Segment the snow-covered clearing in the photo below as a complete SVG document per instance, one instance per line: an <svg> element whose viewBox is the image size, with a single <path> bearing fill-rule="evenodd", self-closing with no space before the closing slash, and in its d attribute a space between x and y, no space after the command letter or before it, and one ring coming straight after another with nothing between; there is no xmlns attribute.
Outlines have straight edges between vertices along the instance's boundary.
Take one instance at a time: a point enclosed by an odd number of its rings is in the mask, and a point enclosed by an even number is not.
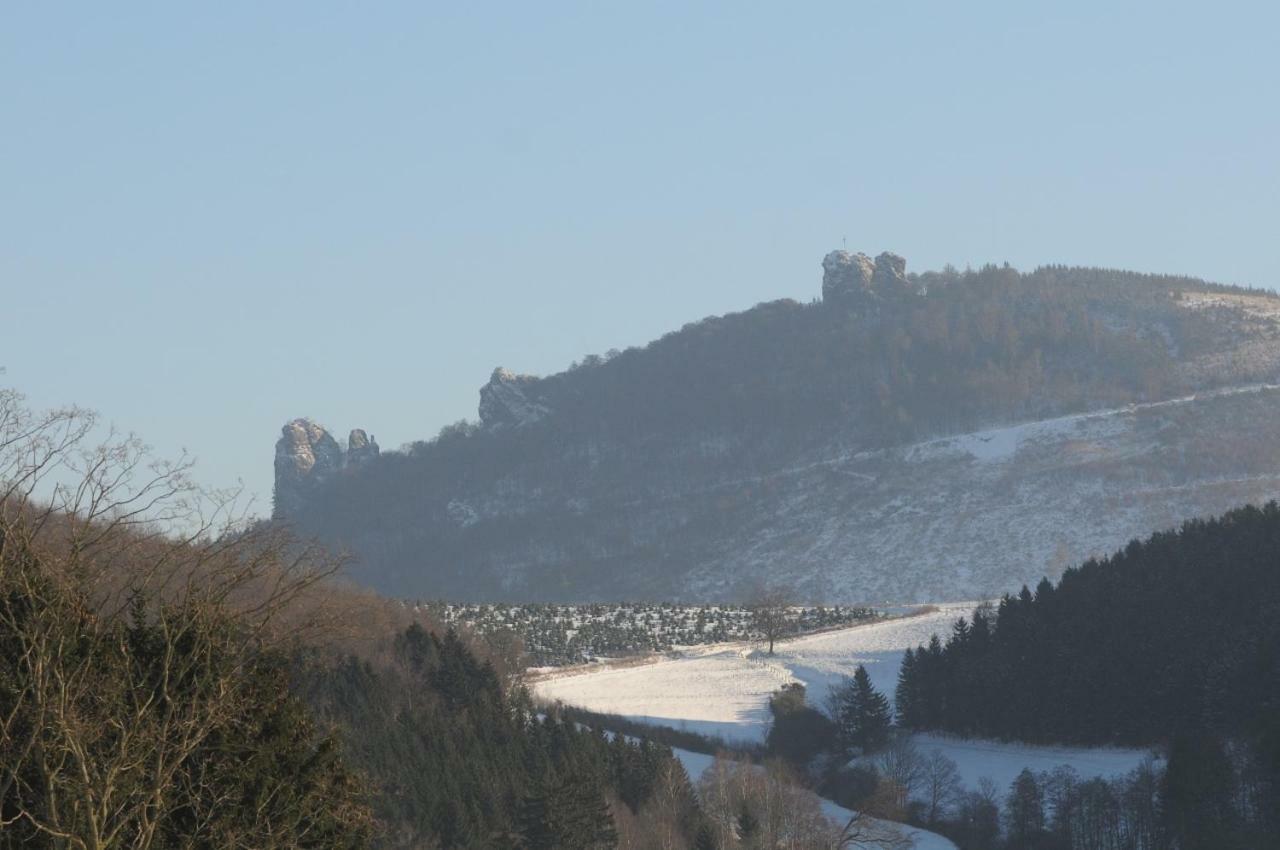
<svg viewBox="0 0 1280 850"><path fill-rule="evenodd" d="M913 737L916 747L925 755L939 748L957 764L962 783L968 788L976 788L983 777L990 778L1002 792L1008 789L1023 768L1039 772L1051 771L1061 765L1070 765L1083 779L1100 778L1108 779L1124 776L1154 754L1142 749L1054 747L958 738L927 734L918 734Z"/></svg>
<svg viewBox="0 0 1280 850"><path fill-rule="evenodd" d="M813 703L820 705L829 687L845 676L851 676L859 664L865 665L876 687L891 696L904 649L927 642L935 632L944 637L957 617L970 615L975 603L959 603L942 606L937 611L806 636L779 643L772 658L758 646L741 642L687 650L679 658L664 658L651 664L621 668L593 669L544 679L533 684L537 697L638 720L745 743L763 742L770 720L767 701L770 694L786 683L803 682Z"/></svg>
<svg viewBox="0 0 1280 850"><path fill-rule="evenodd" d="M876 687L892 698L903 651L927 642L935 632L944 639L956 618L971 615L975 602L942 604L936 611L802 637L778 643L774 657L768 657L759 646L739 643L689 649L677 658L663 658L646 665L568 672L533 683L537 697L636 720L719 737L731 743L758 743L764 740L770 720L767 702L770 694L785 683L803 682L811 704L821 706L830 686L851 675L859 664L865 665ZM964 785L975 789L983 776L990 777L1003 792L1024 767L1041 772L1068 763L1084 778L1120 776L1135 768L1148 754L1142 750L1046 747L917 735L916 744L924 754L939 748L957 763Z"/></svg>

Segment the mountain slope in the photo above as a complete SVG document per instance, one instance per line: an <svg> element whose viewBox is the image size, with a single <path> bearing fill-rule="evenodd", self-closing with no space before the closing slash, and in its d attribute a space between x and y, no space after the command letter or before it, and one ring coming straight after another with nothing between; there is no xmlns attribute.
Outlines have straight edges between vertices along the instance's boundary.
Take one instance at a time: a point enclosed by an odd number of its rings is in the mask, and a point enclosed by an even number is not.
<svg viewBox="0 0 1280 850"><path fill-rule="evenodd" d="M1004 591L1179 520L1280 493L1276 379L1280 374L1280 298L1182 278L1054 267L1023 274L1007 267L906 276L899 258L832 253L825 262L822 302L777 302L687 326L643 348L592 359L559 375L538 378L497 370L480 395L481 423L452 426L434 440L382 455L362 431L353 432L348 452L313 422L290 422L277 448L276 516L355 551L354 577L391 594L552 600L632 597L733 598L761 583L784 582L806 596L844 602L970 598Z"/></svg>

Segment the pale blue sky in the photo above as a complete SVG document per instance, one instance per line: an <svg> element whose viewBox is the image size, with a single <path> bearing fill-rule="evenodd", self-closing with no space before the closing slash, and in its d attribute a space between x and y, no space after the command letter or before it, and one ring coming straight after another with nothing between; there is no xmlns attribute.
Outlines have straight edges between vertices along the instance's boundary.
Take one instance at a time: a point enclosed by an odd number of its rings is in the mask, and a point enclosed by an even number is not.
<svg viewBox="0 0 1280 850"><path fill-rule="evenodd" d="M167 454L184 445L201 457L201 477L217 485L241 479L269 505L273 439L286 418L309 414L341 434L362 425L391 448L475 413L477 391L495 365L545 374L587 354L643 343L688 321L784 296L807 300L819 293L821 256L847 237L850 249L899 251L913 270L1005 260L1024 268L1056 261L1174 272L1273 288L1280 280L1280 69L1277 3L952 2L470 4L178 3L8 4L0 15L0 275L3 379L42 405L76 401L143 435Z"/></svg>

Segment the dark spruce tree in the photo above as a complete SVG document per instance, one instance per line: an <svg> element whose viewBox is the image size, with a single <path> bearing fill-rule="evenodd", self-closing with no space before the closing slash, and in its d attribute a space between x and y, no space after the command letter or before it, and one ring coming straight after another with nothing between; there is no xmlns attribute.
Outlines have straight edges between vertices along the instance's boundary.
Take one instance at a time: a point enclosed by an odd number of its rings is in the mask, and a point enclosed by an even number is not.
<svg viewBox="0 0 1280 850"><path fill-rule="evenodd" d="M887 742L891 726L891 713L889 704L885 696L875 689L864 666L859 664L852 679L844 681L838 693L838 717L840 741L846 750L871 753L882 749Z"/></svg>
<svg viewBox="0 0 1280 850"><path fill-rule="evenodd" d="M1036 777L1029 769L1024 769L1015 779L1010 789L1006 802L1006 829L1010 848L1031 848L1040 846L1045 837L1045 817L1043 793Z"/></svg>
<svg viewBox="0 0 1280 850"><path fill-rule="evenodd" d="M564 777L545 777L527 797L521 810L520 839L518 846L524 850L612 850L617 847L617 836L607 804L597 784L585 775Z"/></svg>
<svg viewBox="0 0 1280 850"><path fill-rule="evenodd" d="M1178 734L1171 743L1168 762L1161 788L1161 810L1166 834L1172 846L1185 850L1240 850L1255 845L1246 840L1233 800L1236 793L1235 772L1219 737L1206 733Z"/></svg>
<svg viewBox="0 0 1280 850"><path fill-rule="evenodd" d="M919 679L915 674L915 652L909 647L904 653L895 690L895 708L898 725L907 729L914 729L921 726L918 691L919 687Z"/></svg>

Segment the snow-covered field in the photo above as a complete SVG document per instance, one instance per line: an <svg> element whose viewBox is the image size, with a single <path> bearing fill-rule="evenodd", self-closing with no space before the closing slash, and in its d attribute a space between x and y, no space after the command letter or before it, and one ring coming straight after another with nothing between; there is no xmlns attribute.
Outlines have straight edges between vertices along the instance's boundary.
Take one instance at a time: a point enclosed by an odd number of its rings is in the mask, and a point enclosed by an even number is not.
<svg viewBox="0 0 1280 850"><path fill-rule="evenodd" d="M767 702L770 694L786 683L803 682L812 703L820 704L828 688L845 676L851 676L859 664L865 665L876 687L891 696L904 649L927 642L935 631L944 638L956 618L970 615L975 603L954 603L933 612L807 636L777 644L775 655L769 658L761 647L742 642L686 650L680 658L664 658L647 665L569 673L535 682L535 694L544 700L555 701L738 742L763 742L770 720Z"/></svg>
<svg viewBox="0 0 1280 850"><path fill-rule="evenodd" d="M999 790L1007 790L1023 768L1036 772L1046 772L1067 764L1084 779L1122 777L1154 754L1148 750L1117 748L1087 748L1038 746L973 739L964 739L928 734L918 734L912 737L918 749L925 754L939 748L957 764L961 780L967 788L976 788L983 777L991 779Z"/></svg>
<svg viewBox="0 0 1280 850"><path fill-rule="evenodd" d="M811 704L822 706L829 686L852 674L859 664L866 666L875 686L891 698L904 649L926 643L935 632L944 639L956 617L971 615L975 602L940 605L937 611L802 637L777 644L775 656L768 658L758 646L740 643L690 649L678 658L663 658L646 665L567 672L534 683L535 694L541 698L725 739L730 742L762 743L770 722L768 695L785 683L803 682ZM1149 754L1141 750L1101 748L1057 748L918 735L915 743L925 753L939 748L957 763L964 785L974 789L985 775L1005 790L1024 767L1043 772L1068 763L1084 778L1117 776L1129 772Z"/></svg>

